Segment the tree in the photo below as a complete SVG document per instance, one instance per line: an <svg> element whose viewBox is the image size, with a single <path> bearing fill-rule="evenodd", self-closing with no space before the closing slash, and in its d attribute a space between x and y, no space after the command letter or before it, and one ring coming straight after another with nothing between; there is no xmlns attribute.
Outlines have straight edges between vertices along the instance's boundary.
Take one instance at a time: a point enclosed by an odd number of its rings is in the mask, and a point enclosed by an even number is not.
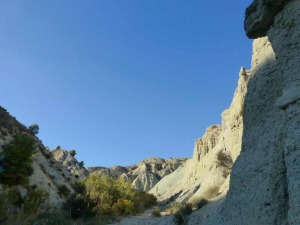
<svg viewBox="0 0 300 225"><path fill-rule="evenodd" d="M28 128L32 134L37 135L39 132L39 125L37 124L32 124L32 125L28 127Z"/></svg>
<svg viewBox="0 0 300 225"><path fill-rule="evenodd" d="M79 167L84 167L84 161L81 161L78 163Z"/></svg>
<svg viewBox="0 0 300 225"><path fill-rule="evenodd" d="M76 155L76 151L75 150L71 150L70 152L69 150L69 154L74 157Z"/></svg>
<svg viewBox="0 0 300 225"><path fill-rule="evenodd" d="M32 155L35 149L34 141L33 138L26 134L17 134L14 138L8 145L4 145L2 153L0 155L1 160L0 162L0 166L3 170L0 174L0 183L10 186L17 185L25 185L29 183L28 177L33 173L32 164Z"/></svg>

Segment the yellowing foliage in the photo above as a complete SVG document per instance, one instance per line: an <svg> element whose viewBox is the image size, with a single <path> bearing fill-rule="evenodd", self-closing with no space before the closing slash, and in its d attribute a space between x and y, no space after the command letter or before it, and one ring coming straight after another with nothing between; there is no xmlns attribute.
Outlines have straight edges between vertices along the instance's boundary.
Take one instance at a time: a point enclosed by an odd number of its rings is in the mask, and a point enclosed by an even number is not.
<svg viewBox="0 0 300 225"><path fill-rule="evenodd" d="M97 174L91 174L86 180L79 184L80 194L81 198L76 200L84 201L87 204L89 209L95 214L99 216L109 216L113 215L118 216L135 214L143 212L145 208L150 207L156 204L156 198L152 195L142 192L136 190L132 188L130 183L121 179L115 179L108 176L100 176Z"/></svg>

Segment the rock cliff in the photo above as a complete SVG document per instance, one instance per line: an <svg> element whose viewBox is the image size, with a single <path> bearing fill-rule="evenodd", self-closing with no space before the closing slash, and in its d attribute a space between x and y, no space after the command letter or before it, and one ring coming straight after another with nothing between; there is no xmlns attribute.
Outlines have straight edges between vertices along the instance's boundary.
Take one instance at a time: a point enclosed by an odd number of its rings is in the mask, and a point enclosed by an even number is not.
<svg viewBox="0 0 300 225"><path fill-rule="evenodd" d="M264 37L254 40L251 73L251 77L248 87L248 91L245 101L244 128L242 143L242 151L232 170L230 186L230 190L219 212L219 224L300 224L300 163L300 57L299 53L300 47L300 1L272 1L277 4L267 4L262 0L253 2L252 6L259 5L246 13L245 26L247 34L251 37ZM262 17L258 23L255 14L266 13L270 10L274 13ZM266 22L271 26L263 26Z"/></svg>
<svg viewBox="0 0 300 225"><path fill-rule="evenodd" d="M223 199L220 198L208 206L191 216L190 224L220 225L285 224L293 225L300 224L300 163L300 57L299 53L300 47L300 0L290 1L279 0L275 1L261 0L255 0L246 11L245 26L246 33L250 38L254 37L252 62L244 105L243 128L241 153L234 164L231 175L230 186L227 196Z"/></svg>

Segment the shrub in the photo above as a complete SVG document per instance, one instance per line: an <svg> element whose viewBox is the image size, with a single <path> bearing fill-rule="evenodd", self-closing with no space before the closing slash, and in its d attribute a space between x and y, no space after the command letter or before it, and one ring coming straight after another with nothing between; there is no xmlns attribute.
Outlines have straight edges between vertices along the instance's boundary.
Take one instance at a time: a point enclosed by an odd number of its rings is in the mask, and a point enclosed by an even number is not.
<svg viewBox="0 0 300 225"><path fill-rule="evenodd" d="M153 217L161 217L161 213L159 209L158 208L154 208L156 209L153 209L151 213Z"/></svg>
<svg viewBox="0 0 300 225"><path fill-rule="evenodd" d="M3 194L0 194L0 224L1 224L5 221L7 220L8 216L8 212L7 203L8 205L7 196L6 198L5 194L1 193Z"/></svg>
<svg viewBox="0 0 300 225"><path fill-rule="evenodd" d="M0 174L0 182L5 185L11 186L16 185L28 185L28 177L33 173L32 164L32 155L35 149L34 144L34 140L29 136L25 134L17 134L11 142L3 147L3 151L0 156L1 160L0 165L3 170Z"/></svg>
<svg viewBox="0 0 300 225"><path fill-rule="evenodd" d="M225 178L230 174L233 162L231 157L230 154L227 153L223 151L221 151L217 153L217 161L218 159L217 165L221 167L223 167L223 177Z"/></svg>
<svg viewBox="0 0 300 225"><path fill-rule="evenodd" d="M206 199L201 199L200 201L196 203L197 209L199 209L205 206L208 202Z"/></svg>
<svg viewBox="0 0 300 225"><path fill-rule="evenodd" d="M157 205L157 199L154 195L144 192L140 192L139 195L140 202L143 203L143 207L147 209L148 208L150 208L156 205Z"/></svg>
<svg viewBox="0 0 300 225"><path fill-rule="evenodd" d="M121 179L116 179L106 176L101 177L97 174L91 174L83 183L84 187L84 191L85 201L89 206L93 212L103 218L109 216L118 215L116 216L123 215L134 214L143 212L145 206L151 206L156 204L156 198L152 195L142 192L136 190L132 188L130 183Z"/></svg>
<svg viewBox="0 0 300 225"><path fill-rule="evenodd" d="M59 195L62 196L69 197L71 192L67 186L63 184L63 185L58 186Z"/></svg>
<svg viewBox="0 0 300 225"><path fill-rule="evenodd" d="M76 155L76 151L75 150L71 150L70 152L69 150L69 154L74 157Z"/></svg>
<svg viewBox="0 0 300 225"><path fill-rule="evenodd" d="M12 187L7 190L6 195L7 200L10 204L17 205L21 202L22 198L21 199L21 195L19 191L16 187Z"/></svg>
<svg viewBox="0 0 300 225"><path fill-rule="evenodd" d="M226 152L221 151L217 153L217 158L219 167L220 166L227 167L231 167L233 163L232 159L229 153L228 155Z"/></svg>
<svg viewBox="0 0 300 225"><path fill-rule="evenodd" d="M183 224L181 223L187 224L187 216L192 213L192 204L188 203L183 203L185 204L179 205L179 207L176 213L174 214L177 224Z"/></svg>
<svg viewBox="0 0 300 225"><path fill-rule="evenodd" d="M23 205L24 210L27 215L34 215L36 214L42 209L49 197L49 195L47 191L43 189L36 189L28 192L27 196L25 197L24 206Z"/></svg>
<svg viewBox="0 0 300 225"><path fill-rule="evenodd" d="M82 168L83 166L84 168L84 161L80 161L78 164L78 166Z"/></svg>
<svg viewBox="0 0 300 225"><path fill-rule="evenodd" d="M39 125L37 124L32 124L32 125L28 127L29 131L34 135L37 135L39 132Z"/></svg>
<svg viewBox="0 0 300 225"><path fill-rule="evenodd" d="M131 200L123 199L118 199L116 203L113 204L111 208L112 208L112 212L118 215L129 215L134 213L135 209L134 204Z"/></svg>

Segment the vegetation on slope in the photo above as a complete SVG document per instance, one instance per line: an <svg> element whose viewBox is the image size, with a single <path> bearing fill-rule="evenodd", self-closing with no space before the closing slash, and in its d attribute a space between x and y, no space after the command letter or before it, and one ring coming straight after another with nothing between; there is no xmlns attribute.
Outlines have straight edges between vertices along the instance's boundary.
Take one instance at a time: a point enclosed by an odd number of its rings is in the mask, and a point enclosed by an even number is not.
<svg viewBox="0 0 300 225"><path fill-rule="evenodd" d="M26 134L17 134L11 142L3 147L3 150L0 155L0 183L8 186L19 185L28 185L28 177L33 173L32 164L32 155L35 149L34 142L33 138Z"/></svg>

